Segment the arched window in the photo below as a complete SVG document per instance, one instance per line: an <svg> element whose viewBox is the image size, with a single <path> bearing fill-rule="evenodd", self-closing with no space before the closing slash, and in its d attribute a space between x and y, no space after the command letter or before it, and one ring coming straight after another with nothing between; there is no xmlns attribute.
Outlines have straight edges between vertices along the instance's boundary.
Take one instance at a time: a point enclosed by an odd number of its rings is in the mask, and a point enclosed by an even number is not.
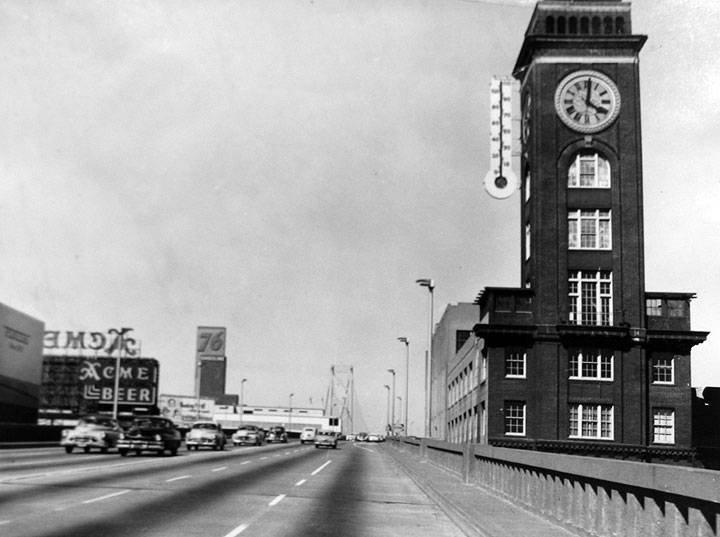
<svg viewBox="0 0 720 537"><path fill-rule="evenodd" d="M602 33L602 22L600 18L601 17L595 16L592 19L592 33L597 35Z"/></svg>
<svg viewBox="0 0 720 537"><path fill-rule="evenodd" d="M611 180L610 166L608 161L599 154L595 152L581 152L576 155L568 170L568 187L573 188L610 188Z"/></svg>
<svg viewBox="0 0 720 537"><path fill-rule="evenodd" d="M625 22L623 17L617 17L615 23L615 33L618 34L624 34L625 32Z"/></svg>
<svg viewBox="0 0 720 537"><path fill-rule="evenodd" d="M559 16L557 22L557 33L560 34L565 34L566 32L566 21L565 17Z"/></svg>
<svg viewBox="0 0 720 537"><path fill-rule="evenodd" d="M613 22L611 17L608 16L603 19L604 32L602 33L607 34L612 34L613 32Z"/></svg>
<svg viewBox="0 0 720 537"><path fill-rule="evenodd" d="M583 34L588 34L589 32L589 21L588 17L582 17L580 20L580 33Z"/></svg>
<svg viewBox="0 0 720 537"><path fill-rule="evenodd" d="M568 33L571 34L576 34L578 33L578 29L577 18L575 17L570 17L569 20L569 29Z"/></svg>
<svg viewBox="0 0 720 537"><path fill-rule="evenodd" d="M550 34L554 34L555 32L555 18L549 15L546 19L546 33Z"/></svg>

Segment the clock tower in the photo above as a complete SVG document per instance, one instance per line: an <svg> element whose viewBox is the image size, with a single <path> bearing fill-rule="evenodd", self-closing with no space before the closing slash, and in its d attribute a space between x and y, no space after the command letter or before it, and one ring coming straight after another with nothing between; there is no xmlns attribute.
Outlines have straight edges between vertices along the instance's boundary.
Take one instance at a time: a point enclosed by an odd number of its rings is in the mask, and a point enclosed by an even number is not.
<svg viewBox="0 0 720 537"><path fill-rule="evenodd" d="M677 453L691 448L690 347L703 341L708 333L690 331L689 305L692 293L646 293L644 280L643 195L639 77L639 55L647 36L632 34L630 4L619 0L540 0L533 13L513 73L520 84L521 112L521 288L485 288L478 297L482 317L474 332L482 339L488 381L479 395L484 398L487 441L499 445L526 446L564 451L613 453L619 456Z"/></svg>

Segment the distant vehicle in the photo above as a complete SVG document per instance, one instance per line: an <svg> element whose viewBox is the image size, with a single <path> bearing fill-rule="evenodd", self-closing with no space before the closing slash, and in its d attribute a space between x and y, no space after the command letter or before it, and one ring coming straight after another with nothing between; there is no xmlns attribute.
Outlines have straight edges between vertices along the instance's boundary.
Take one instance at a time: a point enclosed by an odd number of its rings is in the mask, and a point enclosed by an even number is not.
<svg viewBox="0 0 720 537"><path fill-rule="evenodd" d="M355 440L359 442L363 442L367 441L368 435L369 434L365 432L361 432L356 435Z"/></svg>
<svg viewBox="0 0 720 537"><path fill-rule="evenodd" d="M283 443L288 443L288 436L286 431L284 427L280 426L274 426L270 428L266 437L266 441L269 443L276 443L274 442Z"/></svg>
<svg viewBox="0 0 720 537"><path fill-rule="evenodd" d="M128 452L132 450L138 455L143 451L152 451L161 455L168 450L172 456L176 455L182 441L180 432L171 419L159 417L140 417L134 419L130 428L119 437L117 445L120 456L127 456Z"/></svg>
<svg viewBox="0 0 720 537"><path fill-rule="evenodd" d="M262 445L266 434L261 429L254 425L246 425L239 428L232 436L232 441L234 446L244 445L248 444L257 446Z"/></svg>
<svg viewBox="0 0 720 537"><path fill-rule="evenodd" d="M381 442L382 440L382 435L378 434L374 434L372 433L367 435L367 437L366 441L369 442Z"/></svg>
<svg viewBox="0 0 720 537"><path fill-rule="evenodd" d="M352 433L348 433L345 439L349 441L355 441L356 437L356 434Z"/></svg>
<svg viewBox="0 0 720 537"><path fill-rule="evenodd" d="M185 442L188 450L193 448L197 451L201 447L207 447L216 450L225 450L226 439L225 435L220 424L210 421L200 421L193 424L186 436Z"/></svg>
<svg viewBox="0 0 720 537"><path fill-rule="evenodd" d="M317 434L314 441L315 448L326 447L331 447L336 450L338 441L337 434L333 431L320 430Z"/></svg>
<svg viewBox="0 0 720 537"><path fill-rule="evenodd" d="M301 444L309 443L313 443L317 434L317 428L313 427L304 427L300 435Z"/></svg>
<svg viewBox="0 0 720 537"><path fill-rule="evenodd" d="M76 448L82 449L86 454L93 448L98 449L103 453L116 446L122 430L118 423L115 419L105 416L93 415L89 415L81 418L75 428L62 430L60 444L64 448L67 453L71 453Z"/></svg>

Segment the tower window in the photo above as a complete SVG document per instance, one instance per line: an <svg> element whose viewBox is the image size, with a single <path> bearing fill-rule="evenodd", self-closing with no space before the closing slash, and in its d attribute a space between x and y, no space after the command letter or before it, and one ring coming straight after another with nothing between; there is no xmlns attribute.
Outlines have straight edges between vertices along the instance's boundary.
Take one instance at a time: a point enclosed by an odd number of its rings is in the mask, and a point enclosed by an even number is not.
<svg viewBox="0 0 720 537"><path fill-rule="evenodd" d="M515 436L525 436L525 413L526 407L524 402L518 401L506 401L504 407L505 434Z"/></svg>
<svg viewBox="0 0 720 537"><path fill-rule="evenodd" d="M598 351L596 350L579 350L571 353L569 363L569 375L571 379L613 381L613 357L612 353Z"/></svg>
<svg viewBox="0 0 720 537"><path fill-rule="evenodd" d="M569 33L572 34L577 34L578 32L578 22L576 17L570 17L568 23L569 21Z"/></svg>
<svg viewBox="0 0 720 537"><path fill-rule="evenodd" d="M603 19L604 30L604 34L612 34L613 32L613 22L611 17L608 16Z"/></svg>
<svg viewBox="0 0 720 537"><path fill-rule="evenodd" d="M674 358L661 357L653 359L652 364L652 380L654 384L674 384Z"/></svg>
<svg viewBox="0 0 720 537"><path fill-rule="evenodd" d="M566 21L565 17L560 16L557 20L557 33L560 34L565 34L566 32Z"/></svg>
<svg viewBox="0 0 720 537"><path fill-rule="evenodd" d="M581 404L572 404L570 407L570 419L569 436L572 438L587 438L613 440L613 405Z"/></svg>
<svg viewBox="0 0 720 537"><path fill-rule="evenodd" d="M550 16L549 15L546 19L546 33L550 34L554 34L555 32L555 21L554 17Z"/></svg>
<svg viewBox="0 0 720 537"><path fill-rule="evenodd" d="M663 408L658 408L653 410L653 442L661 444L675 444L674 427L675 418L673 409Z"/></svg>
<svg viewBox="0 0 720 537"><path fill-rule="evenodd" d="M617 17L615 23L615 33L618 34L624 34L625 32L625 21L623 17Z"/></svg>
<svg viewBox="0 0 720 537"><path fill-rule="evenodd" d="M608 271L575 271L570 273L569 280L569 322L578 325L593 325L608 326L612 325L612 273Z"/></svg>
<svg viewBox="0 0 720 537"><path fill-rule="evenodd" d="M570 249L611 249L611 217L610 210L577 210L568 212L568 245Z"/></svg>
<svg viewBox="0 0 720 537"><path fill-rule="evenodd" d="M602 33L602 23L600 17L596 16L595 15L592 19L592 33L597 35Z"/></svg>
<svg viewBox="0 0 720 537"><path fill-rule="evenodd" d="M610 166L607 160L602 157L597 153L579 153L571 164L568 171L568 187L575 188L610 188Z"/></svg>
<svg viewBox="0 0 720 537"><path fill-rule="evenodd" d="M662 299L646 299L646 314L649 316L662 316Z"/></svg>
<svg viewBox="0 0 720 537"><path fill-rule="evenodd" d="M587 17L582 17L580 20L580 33L583 34L588 34L589 32L589 18Z"/></svg>
<svg viewBox="0 0 720 537"><path fill-rule="evenodd" d="M515 378L526 378L526 353L520 352L507 352L505 359L505 376Z"/></svg>
<svg viewBox="0 0 720 537"><path fill-rule="evenodd" d="M525 260L529 259L531 255L531 226L528 222L525 227Z"/></svg>

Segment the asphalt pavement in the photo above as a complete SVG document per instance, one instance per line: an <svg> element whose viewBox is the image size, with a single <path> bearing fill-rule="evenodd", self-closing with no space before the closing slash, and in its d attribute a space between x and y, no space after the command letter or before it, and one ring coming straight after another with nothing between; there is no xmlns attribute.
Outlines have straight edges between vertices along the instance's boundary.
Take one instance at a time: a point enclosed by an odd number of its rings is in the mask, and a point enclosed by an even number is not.
<svg viewBox="0 0 720 537"><path fill-rule="evenodd" d="M578 537L578 534L539 516L477 485L465 483L460 475L437 465L409 451L396 449L388 443L389 449L385 450L425 494L429 496L468 537Z"/></svg>

